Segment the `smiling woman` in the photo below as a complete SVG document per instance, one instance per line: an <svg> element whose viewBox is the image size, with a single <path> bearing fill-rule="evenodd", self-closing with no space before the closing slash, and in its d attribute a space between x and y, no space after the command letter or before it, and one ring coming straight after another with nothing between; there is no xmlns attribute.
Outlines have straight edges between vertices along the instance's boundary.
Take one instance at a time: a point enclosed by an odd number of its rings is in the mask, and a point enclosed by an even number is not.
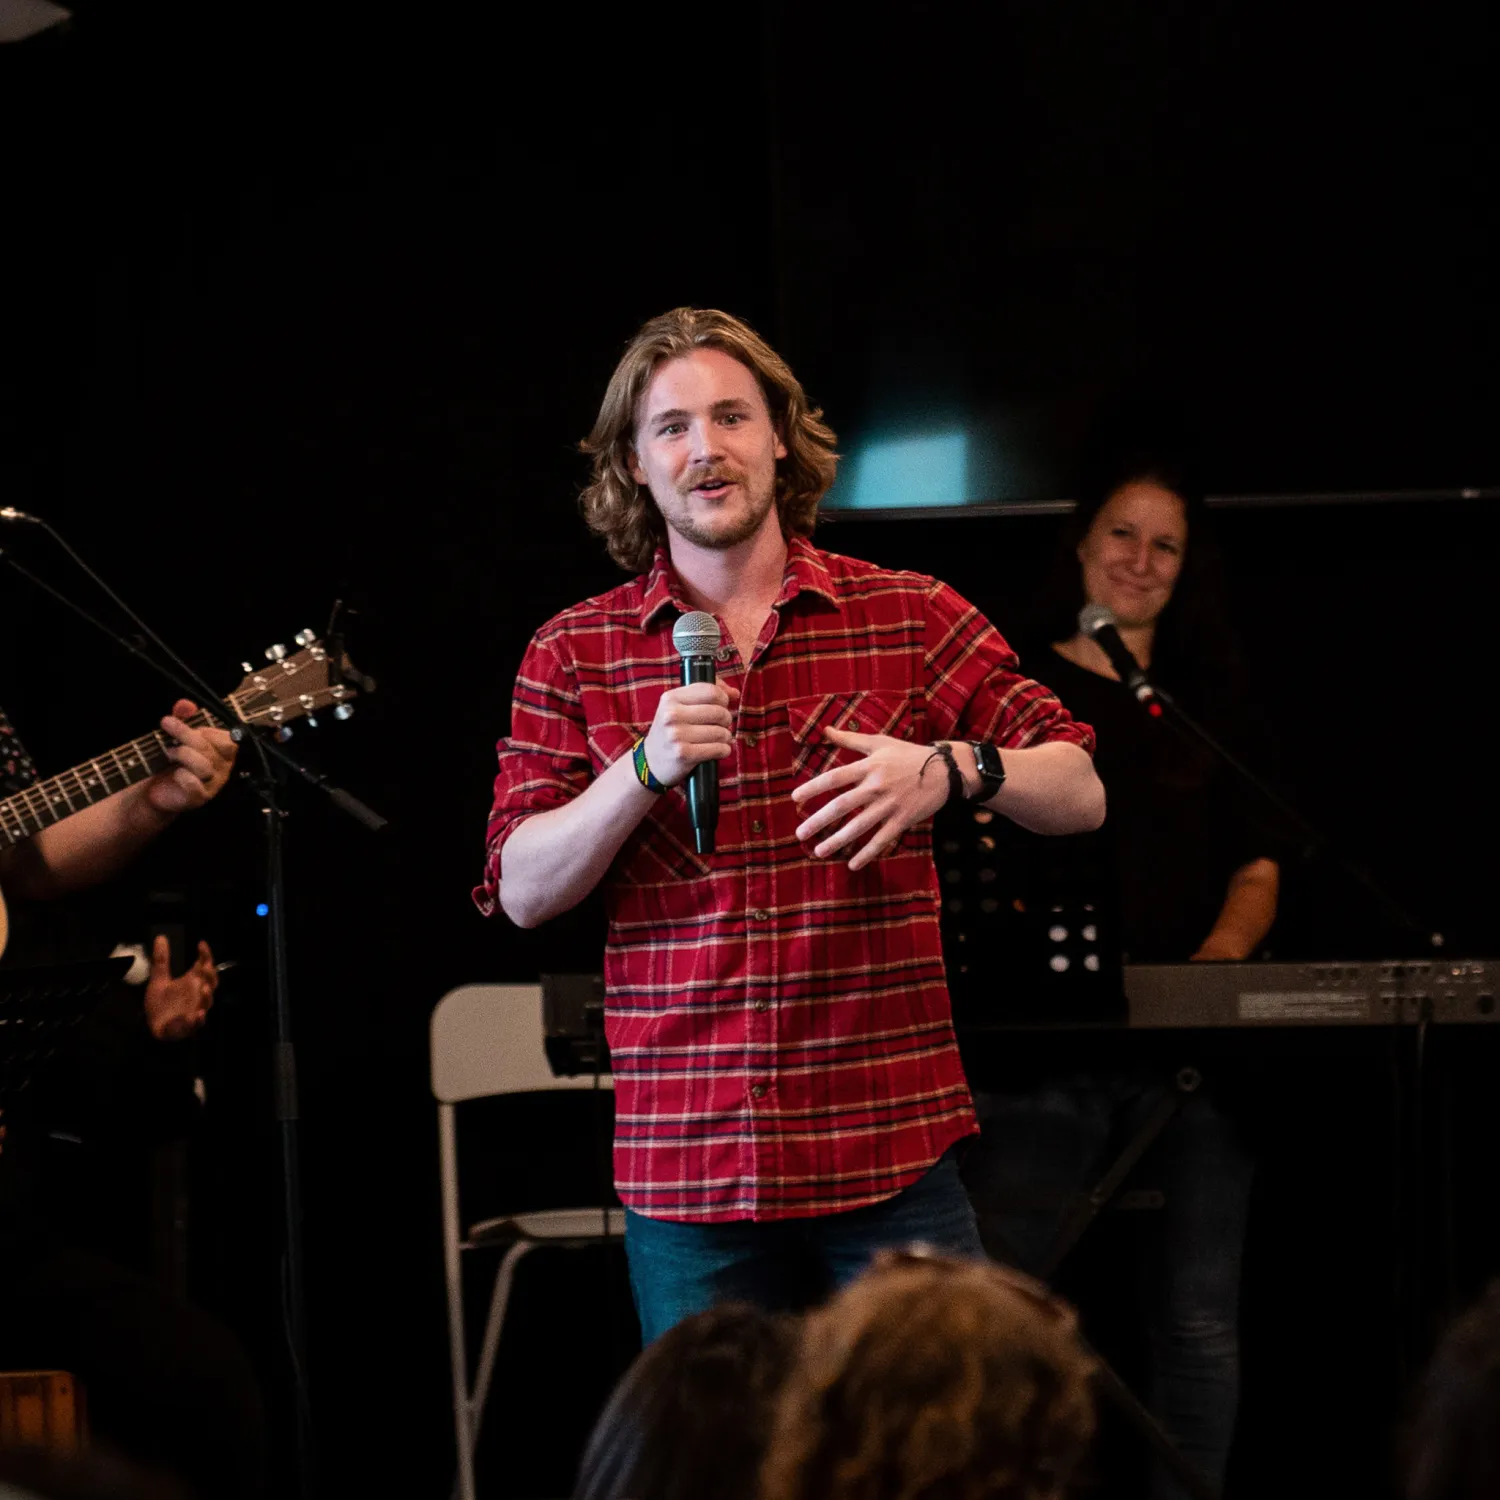
<svg viewBox="0 0 1500 1500"><path fill-rule="evenodd" d="M1077 613L1084 603L1104 604L1114 612L1122 635L1140 662L1151 665L1209 712L1239 690L1240 651L1226 611L1223 558L1210 516L1187 465L1150 450L1127 449L1098 462L1084 480L1079 504L1061 536L1044 598L1045 630L1062 655L1093 672L1114 676L1102 652L1077 633Z"/></svg>
<svg viewBox="0 0 1500 1500"><path fill-rule="evenodd" d="M1109 794L1110 816L1103 832L1057 851L1060 865L1114 916L1125 957L1139 962L1246 961L1258 952L1275 919L1279 887L1278 841L1201 749L1143 711L1098 645L1075 629L1078 604L1106 606L1116 617L1120 636L1137 660L1243 754L1244 733L1230 713L1241 705L1237 666L1214 578L1218 568L1201 503L1182 468L1128 447L1100 470L1059 550L1056 624L1036 667L1075 713L1085 714L1098 733L1098 772ZM1142 1313L1152 1352L1150 1405L1186 1455L1218 1486L1223 1480L1238 1402L1238 1295L1253 1163L1235 1121L1205 1087L1192 1096L1155 1141L1143 1167L1165 1194L1162 1222L1142 1246ZM966 1178L988 1233L1029 1269L1043 1265L1058 1226L1054 1214L1021 1206L1050 1199L1066 1204L1098 1177L1111 1140L1126 1138L1169 1093L1167 1069L1114 1054L1071 1059L1066 1070L1007 1076L975 1094L983 1135L965 1163Z"/></svg>

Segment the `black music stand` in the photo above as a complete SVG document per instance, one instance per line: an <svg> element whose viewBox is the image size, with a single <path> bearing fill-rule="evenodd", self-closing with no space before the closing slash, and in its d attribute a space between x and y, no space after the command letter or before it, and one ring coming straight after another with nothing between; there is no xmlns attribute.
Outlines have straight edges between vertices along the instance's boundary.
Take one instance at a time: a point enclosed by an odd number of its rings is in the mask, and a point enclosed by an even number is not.
<svg viewBox="0 0 1500 1500"><path fill-rule="evenodd" d="M934 851L941 891L941 926L946 969L956 1022L1082 1025L1126 1021L1117 896L1108 845L1030 835L988 808L946 808L933 823Z"/></svg>
<svg viewBox="0 0 1500 1500"><path fill-rule="evenodd" d="M129 957L57 965L0 969L0 1111L5 1109L31 1086L41 1069L57 1052L70 1032L103 999L112 986L122 980L130 965Z"/></svg>

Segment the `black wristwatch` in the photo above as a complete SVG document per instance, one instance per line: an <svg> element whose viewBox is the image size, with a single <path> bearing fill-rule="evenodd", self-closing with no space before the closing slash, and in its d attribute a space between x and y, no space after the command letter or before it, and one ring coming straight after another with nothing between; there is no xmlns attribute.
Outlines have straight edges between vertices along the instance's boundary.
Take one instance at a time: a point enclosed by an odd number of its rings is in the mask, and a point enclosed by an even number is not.
<svg viewBox="0 0 1500 1500"><path fill-rule="evenodd" d="M974 755L976 766L981 782L981 790L968 800L987 802L992 799L1004 784L1006 777L1004 765L998 748L992 744L972 741L970 747Z"/></svg>

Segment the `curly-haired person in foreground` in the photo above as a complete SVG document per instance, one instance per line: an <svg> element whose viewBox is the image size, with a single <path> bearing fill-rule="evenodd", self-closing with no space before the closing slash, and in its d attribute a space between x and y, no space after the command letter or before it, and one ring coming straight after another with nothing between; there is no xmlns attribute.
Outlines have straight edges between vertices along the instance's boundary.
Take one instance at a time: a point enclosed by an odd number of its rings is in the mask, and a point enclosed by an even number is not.
<svg viewBox="0 0 1500 1500"><path fill-rule="evenodd" d="M886 1252L870 1271L805 1321L800 1362L786 1383L762 1480L761 1500L1046 1500L1063 1495L1089 1447L1094 1432L1093 1361L1078 1339L1074 1313L1039 1283L1004 1267L942 1257Z"/></svg>
<svg viewBox="0 0 1500 1500"><path fill-rule="evenodd" d="M534 637L517 678L510 733L501 743L479 906L532 928L602 889L610 923L605 953L605 1023L616 1084L615 1166L631 1280L646 1342L718 1300L781 1308L857 1275L878 1248L920 1239L957 1253L984 1254L953 1151L977 1126L955 1039L942 958L931 818L947 801L974 800L1041 834L1096 828L1106 809L1091 757L1093 738L1045 687L1024 677L1001 634L951 588L927 576L883 569L814 548L808 537L837 463L833 437L786 363L749 326L722 312L681 307L647 323L625 349L584 447L594 461L583 514L633 580L555 615ZM719 634L717 681L681 685L674 622L698 610L712 615ZM720 807L715 841L695 838L683 786L697 765L718 764Z"/></svg>

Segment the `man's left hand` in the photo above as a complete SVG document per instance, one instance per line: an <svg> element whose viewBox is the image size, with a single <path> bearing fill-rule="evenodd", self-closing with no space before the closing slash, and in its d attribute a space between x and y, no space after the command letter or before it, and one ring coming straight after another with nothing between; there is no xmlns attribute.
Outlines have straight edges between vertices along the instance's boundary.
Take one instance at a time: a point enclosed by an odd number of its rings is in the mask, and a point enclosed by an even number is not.
<svg viewBox="0 0 1500 1500"><path fill-rule="evenodd" d="M175 767L154 777L147 785L146 797L151 807L158 812L172 816L203 805L217 794L227 782L233 767L238 748L227 730L216 728L191 728L187 722L199 711L191 701L184 699L175 703L172 714L161 720L161 727L176 743L169 752Z"/></svg>
<svg viewBox="0 0 1500 1500"><path fill-rule="evenodd" d="M797 827L797 838L807 840L842 821L842 826L813 847L815 856L826 857L848 848L868 834L872 836L849 858L849 870L859 871L895 845L905 831L930 818L947 802L950 788L946 765L931 747L881 735L871 735L830 728L822 733L835 747L859 752L864 758L851 765L833 768L792 791L799 808L820 796L831 795L831 800Z"/></svg>

